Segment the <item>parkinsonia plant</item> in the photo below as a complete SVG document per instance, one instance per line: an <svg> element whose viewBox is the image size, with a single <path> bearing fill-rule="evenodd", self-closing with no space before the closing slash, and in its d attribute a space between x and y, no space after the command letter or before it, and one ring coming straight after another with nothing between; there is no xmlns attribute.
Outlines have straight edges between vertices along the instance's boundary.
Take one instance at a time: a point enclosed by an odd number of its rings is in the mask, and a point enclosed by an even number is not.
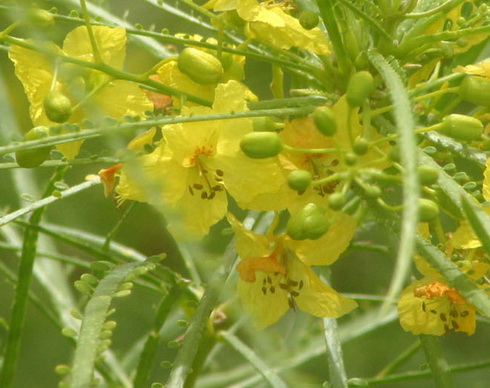
<svg viewBox="0 0 490 388"><path fill-rule="evenodd" d="M388 387L485 387L489 377L488 339L490 312L490 165L488 161L490 114L490 6L479 0L227 0L51 1L23 2L6 0L0 4L0 277L0 387L186 387L334 387L384 385Z"/></svg>

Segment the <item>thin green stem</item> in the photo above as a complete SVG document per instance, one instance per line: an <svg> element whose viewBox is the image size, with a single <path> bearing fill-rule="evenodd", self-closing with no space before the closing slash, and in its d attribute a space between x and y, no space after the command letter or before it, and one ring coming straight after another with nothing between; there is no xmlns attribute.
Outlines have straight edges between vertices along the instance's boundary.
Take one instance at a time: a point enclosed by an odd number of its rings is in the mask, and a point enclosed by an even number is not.
<svg viewBox="0 0 490 388"><path fill-rule="evenodd" d="M90 21L90 17L89 13L87 9L86 2L85 0L80 0L80 4L82 11L89 38L91 44L94 57L95 61L101 63L103 62L103 59L100 53L96 40Z"/></svg>
<svg viewBox="0 0 490 388"><path fill-rule="evenodd" d="M420 341L433 376L437 388L454 388L455 386L451 374L449 366L443 352L443 350L438 337L430 335L420 335Z"/></svg>
<svg viewBox="0 0 490 388"><path fill-rule="evenodd" d="M67 197L71 196L89 188L95 185L100 184L100 178L96 178L72 187L66 190L60 192L56 195L50 195L32 204L2 217L0 217L0 227L28 213L42 209L46 206L52 203ZM54 190L52 190L48 193L50 193Z"/></svg>
<svg viewBox="0 0 490 388"><path fill-rule="evenodd" d="M287 388L287 386L283 380L262 360L255 354L254 350L245 345L238 337L229 332L221 332L220 337L226 341L229 345L243 356L249 363L253 365L256 370L260 373L271 388Z"/></svg>
<svg viewBox="0 0 490 388"><path fill-rule="evenodd" d="M377 374L375 378L381 378L391 374L395 370L404 363L406 362L420 349L421 345L420 341L416 341L411 345L403 352L396 358L392 361Z"/></svg>
<svg viewBox="0 0 490 388"><path fill-rule="evenodd" d="M219 270L214 273L204 294L196 310L191 323L186 331L182 345L176 357L165 388L183 388L187 378L191 371L191 368L197 353L199 344L211 313L217 303L223 284L228 276L236 259L236 254L234 250L235 241L233 240L228 246L224 255L224 263Z"/></svg>

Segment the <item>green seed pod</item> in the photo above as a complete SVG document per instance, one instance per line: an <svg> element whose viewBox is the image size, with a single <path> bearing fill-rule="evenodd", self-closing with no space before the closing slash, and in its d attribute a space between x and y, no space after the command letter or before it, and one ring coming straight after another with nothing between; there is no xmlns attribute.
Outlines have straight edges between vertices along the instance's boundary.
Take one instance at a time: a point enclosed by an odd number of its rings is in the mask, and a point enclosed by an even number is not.
<svg viewBox="0 0 490 388"><path fill-rule="evenodd" d="M483 132L484 127L482 123L477 119L473 117L464 115L456 114L452 114L447 116L442 120L442 124L439 132L445 135L455 139L467 141L479 140Z"/></svg>
<svg viewBox="0 0 490 388"><path fill-rule="evenodd" d="M332 193L328 198L328 204L331 209L336 211L341 209L345 206L346 202L346 196L342 193Z"/></svg>
<svg viewBox="0 0 490 388"><path fill-rule="evenodd" d="M365 155L368 152L369 148L369 141L363 137L359 137L354 140L353 149L353 151L359 156Z"/></svg>
<svg viewBox="0 0 490 388"><path fill-rule="evenodd" d="M312 175L308 170L299 169L291 172L287 179L288 186L293 190L300 192L304 192L308 187L311 183Z"/></svg>
<svg viewBox="0 0 490 388"><path fill-rule="evenodd" d="M253 130L256 132L272 132L276 131L276 124L272 117L268 116L262 116L258 117L254 117L253 120Z"/></svg>
<svg viewBox="0 0 490 388"><path fill-rule="evenodd" d="M20 167L26 168L30 168L37 167L49 158L50 153L52 146L45 146L47 147L17 151L15 155L16 156L16 160ZM49 136L49 128L44 126L39 126L32 129L25 134L24 139L26 141L38 140Z"/></svg>
<svg viewBox="0 0 490 388"><path fill-rule="evenodd" d="M362 188L365 194L368 198L376 198L380 197L382 193L381 189L377 186L370 184L364 184Z"/></svg>
<svg viewBox="0 0 490 388"><path fill-rule="evenodd" d="M371 95L375 88L374 84L374 80L372 76L369 72L365 71L359 71L351 77L347 88L346 97L348 102L351 107L360 107L369 96Z"/></svg>
<svg viewBox="0 0 490 388"><path fill-rule="evenodd" d="M70 99L62 93L58 91L51 91L46 97L44 101L44 108L48 119L54 122L59 123L63 123L67 121L70 117L72 113L72 108Z"/></svg>
<svg viewBox="0 0 490 388"><path fill-rule="evenodd" d="M436 183L438 179L439 175L439 170L436 168L432 166L424 165L420 165L417 167L417 171L419 179L419 180L422 185L429 186Z"/></svg>
<svg viewBox="0 0 490 388"><path fill-rule="evenodd" d="M319 238L325 234L329 228L330 222L320 207L313 203L309 203L301 210L290 218L287 227L287 234L295 240L301 240L310 239L314 240Z"/></svg>
<svg viewBox="0 0 490 388"><path fill-rule="evenodd" d="M465 101L472 103L476 105L486 106L490 106L490 80L484 77L478 76L467 76L463 81L460 86L459 93L461 98Z"/></svg>
<svg viewBox="0 0 490 388"><path fill-rule="evenodd" d="M302 27L307 30L310 30L317 26L319 22L319 17L317 13L313 11L309 10L306 10L301 13L299 18L299 22Z"/></svg>
<svg viewBox="0 0 490 388"><path fill-rule="evenodd" d="M330 108L326 106L316 107L312 114L313 120L317 129L321 133L326 136L332 136L336 133L337 129L337 124L336 119L334 114Z"/></svg>
<svg viewBox="0 0 490 388"><path fill-rule="evenodd" d="M277 132L252 132L245 135L240 142L240 149L249 157L255 159L261 159L276 156L282 151L282 143Z"/></svg>
<svg viewBox="0 0 490 388"><path fill-rule="evenodd" d="M212 84L217 83L223 74L223 67L220 61L213 55L198 49L192 48L185 48L180 54L177 61L178 69L185 74L195 82L201 84Z"/></svg>
<svg viewBox="0 0 490 388"><path fill-rule="evenodd" d="M428 199L420 198L419 201L419 221L422 222L428 222L433 220L437 217L439 213L439 209L437 205L434 201Z"/></svg>

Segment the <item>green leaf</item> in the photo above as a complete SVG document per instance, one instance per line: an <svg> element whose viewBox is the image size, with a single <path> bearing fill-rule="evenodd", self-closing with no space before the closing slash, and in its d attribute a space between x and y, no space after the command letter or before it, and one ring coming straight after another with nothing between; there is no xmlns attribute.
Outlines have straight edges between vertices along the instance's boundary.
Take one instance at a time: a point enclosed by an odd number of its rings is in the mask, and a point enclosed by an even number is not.
<svg viewBox="0 0 490 388"><path fill-rule="evenodd" d="M388 88L394 108L394 117L399 135L400 151L401 163L404 169L403 196L403 212L399 246L395 270L390 286L384 308L395 299L401 290L408 274L414 249L416 231L418 223L418 214L420 190L417 171L418 157L418 150L414 131L415 125L412 113L412 106L405 88L399 75L382 55L374 51L369 51L368 56L369 60L382 76Z"/></svg>
<svg viewBox="0 0 490 388"><path fill-rule="evenodd" d="M473 201L465 196L464 195L461 199L462 208L465 215L472 228L482 244L484 250L490 255L490 216L479 206Z"/></svg>

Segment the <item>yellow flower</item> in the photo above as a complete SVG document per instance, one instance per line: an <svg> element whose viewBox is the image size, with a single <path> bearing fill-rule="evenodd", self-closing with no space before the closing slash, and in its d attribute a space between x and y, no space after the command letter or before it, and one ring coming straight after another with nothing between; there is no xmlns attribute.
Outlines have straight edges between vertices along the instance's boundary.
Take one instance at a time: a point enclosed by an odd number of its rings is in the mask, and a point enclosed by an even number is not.
<svg viewBox="0 0 490 388"><path fill-rule="evenodd" d="M474 307L468 304L464 298L454 288L450 288L447 284L425 278L412 282L410 286L404 289L398 303L398 310L400 317L400 323L404 330L417 334L442 335L451 330L465 332L469 335L474 334L476 323L476 311Z"/></svg>
<svg viewBox="0 0 490 388"><path fill-rule="evenodd" d="M168 207L170 211L179 216L171 218L170 227L174 234L183 237L201 236L208 233L210 226L219 221L226 214L228 201L226 192L230 194L240 206L262 210L279 210L272 195L267 203L262 199L256 203L255 198L265 193L276 193L284 183L284 178L277 162L273 158L259 160L246 157L239 148L239 143L242 137L253 130L251 118L223 120L167 125L163 127L163 139L153 153L139 158L140 168L126 168L121 178L117 191L121 198L137 200L151 203L159 207ZM184 107L182 111L183 115L213 114L247 110L246 99L250 99L251 93L244 85L236 81L230 81L225 84L219 84L216 89L213 107Z"/></svg>
<svg viewBox="0 0 490 388"><path fill-rule="evenodd" d="M12 46L9 52L10 59L14 62L16 75L22 83L30 103L30 116L35 126L42 125L51 126L56 124L48 119L43 105L46 97L50 91L55 90L62 93L70 99L73 107L78 106L69 119L68 122L79 122L84 118L96 121L106 116L119 119L126 115L143 115L146 110L152 110L152 105L138 85L129 81L119 80L113 80L108 76L97 71L81 68L68 63L58 62L54 59L44 54L29 50L19 46ZM118 69L122 69L125 54L126 34L123 28L113 28L102 26L93 26L94 35L101 58L107 64ZM94 63L94 56L86 27L82 26L70 32L65 38L62 49L53 44L49 44L46 48L63 55ZM56 146L69 159L76 157L82 142L74 142Z"/></svg>
<svg viewBox="0 0 490 388"><path fill-rule="evenodd" d="M290 245L284 235L259 235L245 229L242 224L229 214L228 219L236 235L236 251L243 259L237 267L240 275L238 283L238 292L243 305L252 317L255 326L260 330L278 321L290 308L295 310L297 305L300 309L315 316L337 318L351 311L358 306L356 302L340 295L334 290L322 282L310 267L301 260Z"/></svg>
<svg viewBox="0 0 490 388"><path fill-rule="evenodd" d="M170 61L165 63L157 70L158 80L164 84L171 87L208 100L213 100L216 85L211 85L199 84L183 73L179 70L176 61ZM245 56L234 54L223 53L223 59L222 61L224 72L219 82L224 83L230 80L242 81L244 74ZM176 34L177 37L183 37L197 41L205 41L211 44L217 45L219 43L214 39L210 38L206 39L199 35L188 36L184 34ZM180 100L177 96L172 96L174 107L180 107ZM184 105L192 106L197 104L187 101ZM201 49L208 52L211 50Z"/></svg>
<svg viewBox="0 0 490 388"><path fill-rule="evenodd" d="M244 31L248 37L281 49L289 49L292 47L298 47L303 49L310 50L318 54L326 55L330 54L330 46L328 40L323 32L317 27L307 30L302 27L297 19L285 13L280 4L269 3L267 2L260 3L256 0L218 0L210 3L215 11L221 12L222 11L236 10L240 18L247 22L247 26Z"/></svg>
<svg viewBox="0 0 490 388"><path fill-rule="evenodd" d="M474 306L470 305L456 289L449 286L444 278L423 258L417 255L414 260L417 268L425 277L414 281L402 291L398 304L398 311L402 328L415 334L443 335L451 330L464 332L470 335L474 333L476 325L476 310ZM490 265L476 261L460 260L458 264L461 270L469 277L474 280L482 278L487 272ZM450 244L447 253L452 253L453 248Z"/></svg>

